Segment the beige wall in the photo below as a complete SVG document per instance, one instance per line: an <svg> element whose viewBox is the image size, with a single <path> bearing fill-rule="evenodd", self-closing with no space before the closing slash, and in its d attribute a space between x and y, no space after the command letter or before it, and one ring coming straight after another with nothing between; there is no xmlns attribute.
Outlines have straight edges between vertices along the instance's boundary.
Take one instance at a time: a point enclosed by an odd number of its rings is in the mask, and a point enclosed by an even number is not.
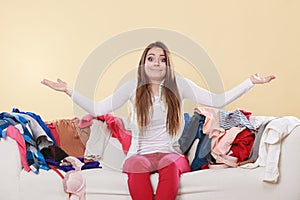
<svg viewBox="0 0 300 200"><path fill-rule="evenodd" d="M65 80L73 87L82 64L92 51L103 42L120 33L146 27L154 27L176 31L190 38L204 48L215 64L226 89L230 88L239 83L252 74L257 72L263 75L274 74L278 77L272 84L257 86L246 95L225 108L229 110L240 108L251 111L256 115L272 115L276 116L293 115L300 117L300 95L298 87L300 61L299 57L300 35L299 18L300 1L293 0L205 1L177 1L171 0L159 1L155 0L149 1L132 0L122 1L82 1L76 0L50 1L35 1L31 0L23 1L8 1L0 0L0 49L1 83L0 111L10 111L14 107L38 113L46 120L61 118L69 118L74 116L74 109L70 100L63 94L52 91L38 83L44 78L55 79L59 77ZM112 74L118 75L115 79L106 77L102 79L106 84L98 84L96 99L101 99L115 89L118 77L123 75L115 72L128 67L127 71L137 64L141 52L133 52L122 56L111 64ZM195 75L187 62L179 56L174 55L174 62L180 72L205 87L205 83ZM192 104L187 111L191 112Z"/></svg>

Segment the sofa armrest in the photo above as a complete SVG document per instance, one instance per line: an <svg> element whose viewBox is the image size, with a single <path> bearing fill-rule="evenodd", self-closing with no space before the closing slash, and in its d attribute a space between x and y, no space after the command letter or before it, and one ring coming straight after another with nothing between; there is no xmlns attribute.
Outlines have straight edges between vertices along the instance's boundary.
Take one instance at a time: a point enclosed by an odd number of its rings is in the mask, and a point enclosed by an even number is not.
<svg viewBox="0 0 300 200"><path fill-rule="evenodd" d="M5 138L1 138L0 143L0 164L1 162L0 169L1 177L4 177L1 175L9 176L14 176L18 177L22 169L21 159L20 158L20 154L18 148L17 142L13 139L9 137Z"/></svg>
<svg viewBox="0 0 300 200"><path fill-rule="evenodd" d="M0 178L0 186L1 184L0 190L0 194L5 194L6 198L7 199L12 200L16 200L20 199L19 196L19 178L22 168L19 150L18 151L18 146L15 140L9 137L5 138L6 139L1 138L0 143Z"/></svg>
<svg viewBox="0 0 300 200"><path fill-rule="evenodd" d="M292 131L288 137L283 140L282 144L280 160L279 167L280 176L279 181L280 189L285 200L286 199L295 199L295 193L298 193L300 186L300 175L299 171L300 167L300 157L298 154L300 151L300 126L298 126ZM299 198L300 196L296 197Z"/></svg>

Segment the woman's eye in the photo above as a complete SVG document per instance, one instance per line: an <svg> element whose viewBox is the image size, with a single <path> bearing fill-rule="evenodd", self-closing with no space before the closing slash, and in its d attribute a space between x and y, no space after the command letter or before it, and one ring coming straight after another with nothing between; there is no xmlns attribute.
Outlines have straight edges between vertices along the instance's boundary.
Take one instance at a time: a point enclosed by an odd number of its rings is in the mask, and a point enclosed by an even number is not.
<svg viewBox="0 0 300 200"><path fill-rule="evenodd" d="M152 57L148 57L147 60L149 61L153 61L153 58Z"/></svg>
<svg viewBox="0 0 300 200"><path fill-rule="evenodd" d="M166 63L164 62L166 62L166 58L162 58L161 61L162 62Z"/></svg>

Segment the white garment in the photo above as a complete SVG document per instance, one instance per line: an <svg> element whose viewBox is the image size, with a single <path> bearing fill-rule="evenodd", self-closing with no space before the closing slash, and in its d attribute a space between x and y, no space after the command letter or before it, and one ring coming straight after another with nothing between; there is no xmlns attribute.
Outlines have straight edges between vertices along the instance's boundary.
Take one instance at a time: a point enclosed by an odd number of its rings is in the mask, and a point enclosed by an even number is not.
<svg viewBox="0 0 300 200"><path fill-rule="evenodd" d="M255 116L251 115L249 119L249 121L252 125L254 128L254 129L258 130L258 129L262 124L271 120L275 119L275 117L271 116Z"/></svg>
<svg viewBox="0 0 300 200"><path fill-rule="evenodd" d="M109 140L111 136L111 132L108 128L105 122L103 122L99 120L94 119L91 128L90 136L86 144L85 153L84 151L84 156L86 159L90 159L99 161L103 159L104 152Z"/></svg>
<svg viewBox="0 0 300 200"><path fill-rule="evenodd" d="M279 164L281 149L281 144L284 139L298 126L300 126L300 121L298 118L291 116L285 116L283 117L275 118L271 120L265 128L262 136L258 154L259 154L258 158L255 163L249 163L240 167L245 168L252 169L261 166L265 166L265 173L262 181L273 183L277 183L279 176Z"/></svg>
<svg viewBox="0 0 300 200"><path fill-rule="evenodd" d="M135 93L137 85L137 80L127 82L123 85L110 96L100 101L96 102L79 94L78 92L74 91L72 97L73 101L89 113L96 116L107 114L119 108L129 100L131 104L132 114L131 124L132 136L132 142L127 157L138 152L145 145L142 152L147 153L159 152L162 150L156 146L151 146L149 142L144 139L146 138L140 138L135 113L134 103ZM190 80L182 77L177 76L176 79L177 84L181 101L185 99L189 99L199 104L212 107L222 108L251 89L254 85L249 78L234 88L222 94L215 94L198 86ZM159 142L170 145L169 152L176 152L175 148L178 146L178 137L174 138L170 137L166 130L166 124L161 122L161 117L165 117L167 115L162 116L156 113L154 113L150 120L151 127L148 127L153 137L151 138L160 137L163 141ZM163 101L159 98L161 109L165 110ZM160 120L159 124L154 122ZM154 108L153 111L157 112Z"/></svg>

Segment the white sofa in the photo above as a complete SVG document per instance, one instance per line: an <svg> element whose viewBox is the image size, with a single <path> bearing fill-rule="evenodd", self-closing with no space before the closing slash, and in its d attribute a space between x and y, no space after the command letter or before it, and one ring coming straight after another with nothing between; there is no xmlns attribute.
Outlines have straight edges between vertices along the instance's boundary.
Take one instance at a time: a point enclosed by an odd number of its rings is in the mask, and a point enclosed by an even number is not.
<svg viewBox="0 0 300 200"><path fill-rule="evenodd" d="M263 181L265 167L260 167L253 169L234 168L201 170L183 174L181 178L179 191L177 199L184 200L225 200L223 199L237 200L241 199L246 200L260 199L285 200L300 200L300 157L297 155L300 151L300 125L293 130L289 136L282 141L281 154L279 165L280 175L278 183L274 184ZM0 140L0 200L35 200L39 199L48 200L64 200L68 199L68 195L64 192L61 178L52 170L47 171L43 170L37 175L32 172L27 172L22 169L17 145L15 141L9 138ZM127 176L120 171L119 168L124 157L119 147L115 148L120 144L112 138L105 152L104 161L100 164L104 167L100 169L95 169L83 170L86 180L86 200L109 200L113 199L120 200L131 199L127 187ZM155 174L151 176L155 191L157 184L158 176ZM70 199L78 199L74 195Z"/></svg>

